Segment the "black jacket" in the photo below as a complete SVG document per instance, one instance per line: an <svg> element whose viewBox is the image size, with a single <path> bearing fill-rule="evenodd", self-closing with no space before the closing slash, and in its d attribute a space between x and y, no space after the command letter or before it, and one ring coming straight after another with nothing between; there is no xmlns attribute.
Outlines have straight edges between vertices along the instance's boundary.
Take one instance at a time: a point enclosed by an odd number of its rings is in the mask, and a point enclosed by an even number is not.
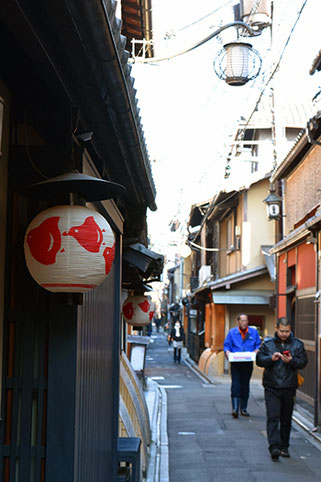
<svg viewBox="0 0 321 482"><path fill-rule="evenodd" d="M175 341L184 341L184 329L182 325L180 324L179 334L180 335L176 336L175 324L173 327L171 331L171 339Z"/></svg>
<svg viewBox="0 0 321 482"><path fill-rule="evenodd" d="M291 334L288 339L284 342L275 333L275 337L265 339L261 346L256 358L257 366L265 368L263 375L263 387L284 388L297 388L298 384L297 379L297 370L305 367L307 363L307 355L302 342ZM276 361L272 361L272 356L274 352L281 352L289 350L293 358L290 363L285 363L281 360Z"/></svg>

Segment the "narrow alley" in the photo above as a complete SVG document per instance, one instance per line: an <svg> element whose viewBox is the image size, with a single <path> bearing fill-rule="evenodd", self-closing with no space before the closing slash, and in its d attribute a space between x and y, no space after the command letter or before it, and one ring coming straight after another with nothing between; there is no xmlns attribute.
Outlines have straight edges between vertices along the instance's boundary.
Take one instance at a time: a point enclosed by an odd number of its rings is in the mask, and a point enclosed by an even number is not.
<svg viewBox="0 0 321 482"><path fill-rule="evenodd" d="M169 482L200 482L261 481L277 481L281 482L296 481L320 481L321 463L321 444L294 422L292 427L290 451L291 458L281 458L276 462L271 459L268 450L265 427L265 410L262 387L260 380L252 380L249 406L250 418L242 417L235 419L231 418L230 395L230 380L228 376L218 377L213 383L209 383L198 376L188 362L183 357L181 365L173 364L173 349L169 346L163 333L154 333L147 352L146 365L146 376L152 379L164 388L167 394L167 422L169 457ZM161 477L162 482L166 478Z"/></svg>

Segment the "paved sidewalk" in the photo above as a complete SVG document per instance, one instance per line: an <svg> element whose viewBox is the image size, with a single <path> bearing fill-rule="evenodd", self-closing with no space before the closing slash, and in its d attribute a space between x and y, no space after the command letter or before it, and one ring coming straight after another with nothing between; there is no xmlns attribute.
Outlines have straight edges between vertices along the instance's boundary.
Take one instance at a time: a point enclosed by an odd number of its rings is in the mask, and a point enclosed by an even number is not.
<svg viewBox="0 0 321 482"><path fill-rule="evenodd" d="M228 376L217 377L213 385L198 377L184 361L181 365L174 365L172 352L163 335L155 334L147 352L146 375L160 385L162 390L167 392L167 427L169 454L169 482L205 482L256 481L260 482L269 481L288 482L288 480L302 482L319 481L321 477L321 444L297 425L293 424L289 459L281 458L275 463L269 456L265 427L265 411L262 386L259 381L251 381L251 395L248 408L251 416L233 419L231 415L230 396L230 381ZM168 474L168 469L160 473L159 480L165 481Z"/></svg>

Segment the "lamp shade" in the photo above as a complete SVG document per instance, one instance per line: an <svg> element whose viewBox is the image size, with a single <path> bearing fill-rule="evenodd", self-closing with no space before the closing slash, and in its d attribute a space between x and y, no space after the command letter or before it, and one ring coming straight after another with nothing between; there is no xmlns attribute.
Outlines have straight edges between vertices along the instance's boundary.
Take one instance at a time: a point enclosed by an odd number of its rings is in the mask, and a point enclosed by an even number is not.
<svg viewBox="0 0 321 482"><path fill-rule="evenodd" d="M124 318L127 323L133 326L145 326L149 324L152 320L154 313L153 307L149 300L147 296L141 295L134 295L128 297L123 304L122 312Z"/></svg>
<svg viewBox="0 0 321 482"><path fill-rule="evenodd" d="M217 54L213 64L215 73L230 86L240 86L245 85L248 81L253 79L258 76L261 68L262 62L261 58L258 52L252 48L251 44L242 42L230 42L232 43L225 44L223 49Z"/></svg>
<svg viewBox="0 0 321 482"><path fill-rule="evenodd" d="M31 275L39 285L52 292L66 292L83 293L95 288L104 281L112 266L115 252L115 239L112 229L104 217L97 212L82 206L74 205L60 205L48 209L38 214L32 221L28 227L25 236L24 247L26 263Z"/></svg>
<svg viewBox="0 0 321 482"><path fill-rule="evenodd" d="M246 43L231 43L224 46L227 52L226 57L226 83L233 85L241 85L245 84L248 80L249 76L249 51L252 46Z"/></svg>

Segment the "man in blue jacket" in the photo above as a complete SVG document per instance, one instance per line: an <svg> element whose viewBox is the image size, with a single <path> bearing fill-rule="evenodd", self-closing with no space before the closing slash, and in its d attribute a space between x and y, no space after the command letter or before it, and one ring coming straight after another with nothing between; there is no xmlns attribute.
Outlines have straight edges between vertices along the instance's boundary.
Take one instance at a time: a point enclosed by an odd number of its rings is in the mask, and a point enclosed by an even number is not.
<svg viewBox="0 0 321 482"><path fill-rule="evenodd" d="M231 373L232 381L231 388L232 410L232 417L237 418L240 410L242 416L249 416L247 409L249 394L250 379L253 371L253 362L251 361L240 362L231 362ZM238 326L230 330L224 342L224 350L226 358L229 359L229 353L242 352L258 352L261 342L259 335L256 329L248 326L248 318L245 313L238 314L236 319Z"/></svg>

